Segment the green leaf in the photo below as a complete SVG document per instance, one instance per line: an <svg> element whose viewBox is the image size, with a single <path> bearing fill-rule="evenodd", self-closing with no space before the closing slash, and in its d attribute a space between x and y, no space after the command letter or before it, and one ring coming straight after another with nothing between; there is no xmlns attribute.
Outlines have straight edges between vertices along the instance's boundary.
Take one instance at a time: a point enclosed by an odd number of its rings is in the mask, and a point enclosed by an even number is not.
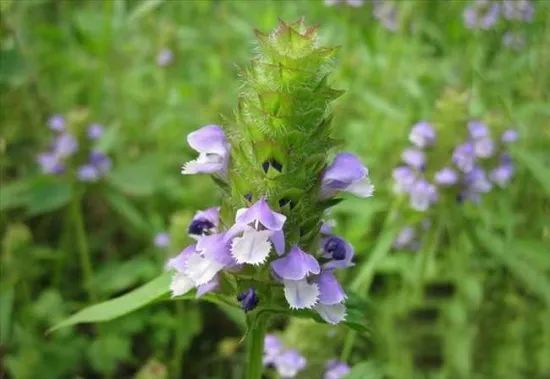
<svg viewBox="0 0 550 379"><path fill-rule="evenodd" d="M533 152L529 152L525 150L515 149L514 152L514 156L530 171L532 175L542 186L546 193L550 193L550 170L548 164L548 162L544 163L543 155L537 156L537 154Z"/></svg>
<svg viewBox="0 0 550 379"><path fill-rule="evenodd" d="M488 232L479 229L476 234L478 240L488 252L509 270L511 274L517 278L527 289L531 291L544 301L550 307L550 282L544 271L524 260L515 250L514 245L510 246L502 240L497 238Z"/></svg>
<svg viewBox="0 0 550 379"><path fill-rule="evenodd" d="M113 191L105 191L105 198L113 210L121 216L132 227L141 234L148 235L151 233L151 227L138 209L134 206L130 200L120 194Z"/></svg>
<svg viewBox="0 0 550 379"><path fill-rule="evenodd" d="M384 373L381 370L375 363L371 362L361 362L353 367L349 373L343 379L381 379L384 377Z"/></svg>
<svg viewBox="0 0 550 379"><path fill-rule="evenodd" d="M159 186L163 166L159 156L150 154L128 164L119 166L113 170L109 177L110 183L125 194L137 196L147 196L152 194Z"/></svg>
<svg viewBox="0 0 550 379"><path fill-rule="evenodd" d="M34 216L56 210L64 206L69 203L72 197L73 193L71 186L69 183L62 181L57 178L41 177L34 182L32 187L27 193L26 199L27 211L30 216Z"/></svg>
<svg viewBox="0 0 550 379"><path fill-rule="evenodd" d="M148 304L169 293L169 286L171 277L170 273L166 272L144 285L128 293L116 298L97 304L88 307L78 312L49 329L48 333L61 328L81 323L87 323L108 321L119 317L134 311Z"/></svg>
<svg viewBox="0 0 550 379"><path fill-rule="evenodd" d="M25 178L27 179L17 180L6 184L2 183L2 188L0 192L0 211L4 211L10 209L22 206L24 206L26 202L26 195L28 191L32 186L33 180L35 178Z"/></svg>

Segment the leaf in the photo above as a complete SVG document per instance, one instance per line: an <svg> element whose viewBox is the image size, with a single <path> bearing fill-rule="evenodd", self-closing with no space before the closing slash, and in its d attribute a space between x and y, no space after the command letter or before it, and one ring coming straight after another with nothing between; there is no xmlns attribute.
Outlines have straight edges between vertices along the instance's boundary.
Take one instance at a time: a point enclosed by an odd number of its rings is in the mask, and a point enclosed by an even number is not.
<svg viewBox="0 0 550 379"><path fill-rule="evenodd" d="M161 182L160 177L162 173L162 164L158 155L150 154L128 164L119 166L112 171L109 176L110 183L125 194L137 196L148 196L154 193Z"/></svg>
<svg viewBox="0 0 550 379"><path fill-rule="evenodd" d="M158 7L162 4L163 0L143 0L128 17L128 21L131 23L136 21L150 13L154 11Z"/></svg>
<svg viewBox="0 0 550 379"><path fill-rule="evenodd" d="M119 317L134 311L148 304L169 293L169 286L171 277L170 273L166 272L149 282L128 293L116 298L90 306L78 312L49 329L48 333L56 330L62 328L81 323L87 323L108 321Z"/></svg>
<svg viewBox="0 0 550 379"><path fill-rule="evenodd" d="M375 363L366 361L367 362L362 362L353 366L351 370L347 375L342 378L344 379L381 379L384 377L383 373L380 369Z"/></svg>
<svg viewBox="0 0 550 379"><path fill-rule="evenodd" d="M550 282L544 271L539 270L537 266L531 265L519 257L512 244L512 248L503 241L495 237L487 231L479 230L476 233L477 239L486 250L503 264L518 281L522 282L525 287L539 297L550 307Z"/></svg>
<svg viewBox="0 0 550 379"><path fill-rule="evenodd" d="M26 195L28 191L32 186L34 178L27 178L25 179L17 180L6 184L2 183L2 188L0 192L0 211L2 211L22 206L24 206L26 201Z"/></svg>
<svg viewBox="0 0 550 379"><path fill-rule="evenodd" d="M536 153L525 151L527 150L514 149L514 156L530 171L532 175L542 186L546 193L550 193L550 170L547 162L545 163L542 155L537 157Z"/></svg>
<svg viewBox="0 0 550 379"><path fill-rule="evenodd" d="M62 181L57 178L43 177L39 177L33 184L32 188L27 192L26 201L27 211L28 215L34 216L56 210L64 206L69 203L72 197L73 193L72 189L69 183Z"/></svg>
<svg viewBox="0 0 550 379"><path fill-rule="evenodd" d="M151 232L151 228L148 223L137 208L125 197L113 191L105 191L105 198L110 205L112 209L128 222L128 224L134 228L137 232L148 236Z"/></svg>

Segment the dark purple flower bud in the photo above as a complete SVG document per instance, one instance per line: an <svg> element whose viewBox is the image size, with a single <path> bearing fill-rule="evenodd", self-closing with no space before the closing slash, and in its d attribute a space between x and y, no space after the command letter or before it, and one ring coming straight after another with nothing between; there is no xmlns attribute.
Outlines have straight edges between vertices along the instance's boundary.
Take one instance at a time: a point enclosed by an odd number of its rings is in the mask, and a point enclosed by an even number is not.
<svg viewBox="0 0 550 379"><path fill-rule="evenodd" d="M112 163L110 158L105 154L99 151L92 151L89 156L89 164L96 168L100 175L104 175L111 169Z"/></svg>
<svg viewBox="0 0 550 379"><path fill-rule="evenodd" d="M190 234L197 235L201 235L207 231L212 228L214 228L214 224L208 220L204 219L196 219L191 222L191 223L188 228L188 233Z"/></svg>
<svg viewBox="0 0 550 379"><path fill-rule="evenodd" d="M344 260L346 257L346 243L343 239L333 236L326 239L323 247L325 252L331 255L334 260Z"/></svg>
<svg viewBox="0 0 550 379"><path fill-rule="evenodd" d="M241 304L241 308L246 312L253 310L257 305L259 301L259 299L255 292L254 288L250 288L245 291L237 295L237 299Z"/></svg>

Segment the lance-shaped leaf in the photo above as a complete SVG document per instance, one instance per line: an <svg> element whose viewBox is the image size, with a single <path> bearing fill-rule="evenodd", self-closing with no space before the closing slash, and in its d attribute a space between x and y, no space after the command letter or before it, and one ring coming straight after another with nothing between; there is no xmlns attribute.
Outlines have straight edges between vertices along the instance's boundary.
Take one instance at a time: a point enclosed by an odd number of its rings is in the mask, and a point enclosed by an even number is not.
<svg viewBox="0 0 550 379"><path fill-rule="evenodd" d="M119 317L134 311L158 299L169 292L170 279L172 274L167 272L138 288L119 297L87 307L71 316L49 329L49 332L65 327L81 323L87 323L108 321Z"/></svg>

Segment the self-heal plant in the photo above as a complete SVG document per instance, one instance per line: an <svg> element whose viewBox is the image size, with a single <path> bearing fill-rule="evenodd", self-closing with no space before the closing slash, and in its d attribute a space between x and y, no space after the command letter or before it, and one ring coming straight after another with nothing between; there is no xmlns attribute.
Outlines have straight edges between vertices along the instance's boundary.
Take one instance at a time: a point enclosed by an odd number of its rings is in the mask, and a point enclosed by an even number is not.
<svg viewBox="0 0 550 379"><path fill-rule="evenodd" d="M323 226L325 211L339 202L341 194L350 193L360 197L370 197L374 191L367 168L352 153L340 152L329 158L337 144L332 135L330 103L343 93L327 85L331 61L336 49L319 46L316 28L307 28L301 20L292 24L281 22L271 34L258 33L259 53L242 74L243 82L234 119L222 125L207 125L189 134L186 140L196 154L195 158L183 164L181 174L210 174L223 193L221 206L198 211L188 225L187 232L191 243L165 264L171 278L167 284L163 276L139 289L147 294L141 305L169 292L176 299L198 297L240 308L245 312L247 324L247 355L246 378L260 379L262 371L262 357L265 332L272 315L295 315L335 324L342 322L359 330L364 330L355 305L349 312L346 308L347 294L337 279L337 271L353 266L354 251L350 244ZM280 370L289 378L301 364L299 357L285 352L277 360ZM69 323L81 321L77 313Z"/></svg>
<svg viewBox="0 0 550 379"><path fill-rule="evenodd" d="M335 196L348 192L361 197L372 196L374 188L369 179L368 170L355 155L346 152L337 154L332 161L328 161L326 152L336 145L331 135L329 103L342 93L327 86L329 64L335 50L318 46L315 28L306 28L301 20L294 24L281 23L272 34L258 33L260 53L243 75L244 82L234 122L224 126L208 125L190 133L187 140L192 149L198 153L198 157L182 166L182 174L212 174L224 192L224 200L217 215L211 219L195 217L189 226L189 233L196 241L166 265L174 272L171 288L173 296L181 296L196 287L200 292L213 281L221 284L207 288L235 298L245 312L261 314L262 309L314 310L328 323L337 324L346 318L345 293L335 275L335 270L352 266L353 248L340 237L320 234L324 211L335 203Z"/></svg>

